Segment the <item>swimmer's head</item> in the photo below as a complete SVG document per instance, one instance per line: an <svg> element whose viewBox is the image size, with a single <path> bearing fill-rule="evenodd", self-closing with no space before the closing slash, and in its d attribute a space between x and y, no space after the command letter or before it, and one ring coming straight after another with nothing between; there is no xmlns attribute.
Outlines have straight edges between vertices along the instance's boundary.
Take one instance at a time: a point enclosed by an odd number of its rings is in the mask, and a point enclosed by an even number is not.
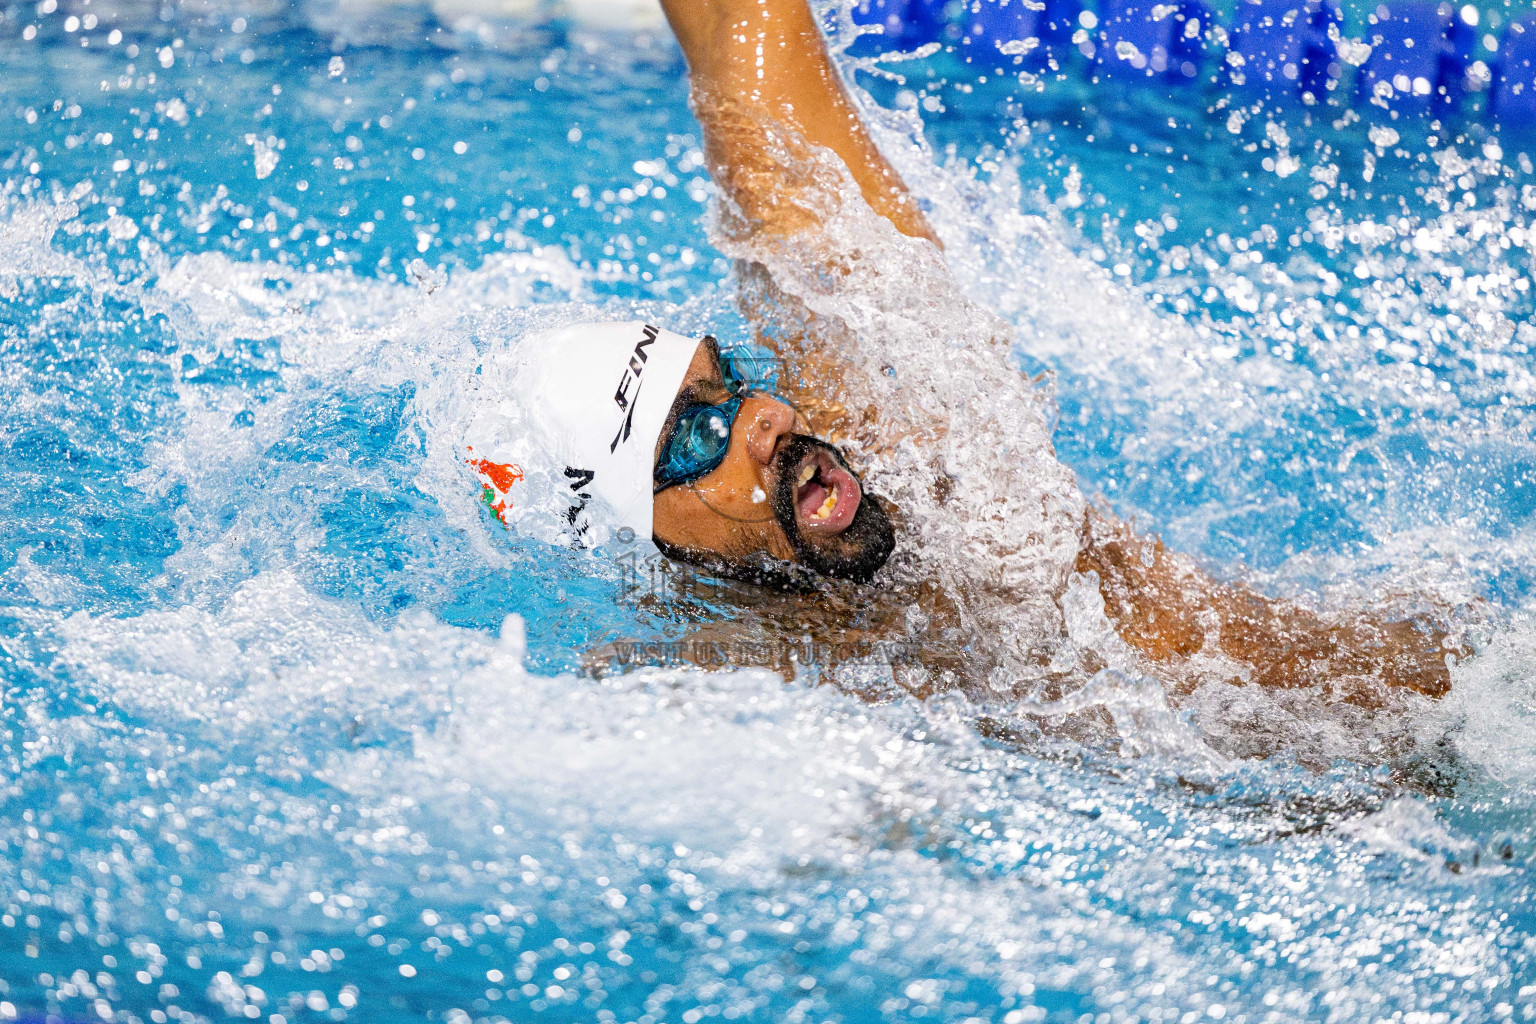
<svg viewBox="0 0 1536 1024"><path fill-rule="evenodd" d="M530 374L522 378L536 418L543 422L570 486L568 521L576 534L600 504L611 528L651 539L670 557L698 564L720 574L800 589L812 574L861 581L869 580L894 549L894 530L877 500L867 494L835 448L808 436L808 427L788 403L727 376L716 341L692 339L639 322L579 324L524 342ZM693 424L697 445L672 444Z"/></svg>
<svg viewBox="0 0 1536 1024"><path fill-rule="evenodd" d="M540 424L557 464L550 468L570 506L560 509L578 546L600 538L582 535L588 521L601 524L594 533L629 531L642 538L652 537L652 470L655 449L676 395L689 375L700 342L640 321L578 324L525 339L518 351L525 368L517 378L523 394L506 397L526 405L531 418ZM528 453L508 452L525 459Z"/></svg>
<svg viewBox="0 0 1536 1024"><path fill-rule="evenodd" d="M659 487L653 501L654 540L669 557L698 564L720 574L798 590L808 584L806 572L866 583L888 558L895 546L893 526L877 498L867 493L836 448L807 435L807 425L789 405L766 392L742 392L723 460L708 472L690 481ZM679 418L692 405L723 403L732 398L713 338L700 343L658 439L657 462Z"/></svg>

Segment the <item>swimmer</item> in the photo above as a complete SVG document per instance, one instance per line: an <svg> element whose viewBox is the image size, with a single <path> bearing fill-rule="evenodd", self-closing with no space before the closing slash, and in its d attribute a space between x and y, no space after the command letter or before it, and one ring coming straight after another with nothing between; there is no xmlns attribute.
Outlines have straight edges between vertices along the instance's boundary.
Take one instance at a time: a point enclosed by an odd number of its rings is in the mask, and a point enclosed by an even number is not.
<svg viewBox="0 0 1536 1024"><path fill-rule="evenodd" d="M720 191L719 245L736 258L743 313L782 366L771 387L712 339L688 339L649 324L576 325L540 341L532 382L567 458L569 530L588 534L597 507L677 561L813 597L760 598L755 625L786 637L922 638L932 671L912 690L926 695L950 680L961 688L1040 696L1074 669L1144 666L1177 687L1191 688L1214 673L1277 688L1323 685L1335 699L1377 707L1395 687L1438 697L1449 688L1448 653L1459 650L1443 630L1417 620L1390 622L1365 614L1329 617L1208 577L1194 564L1086 502L1051 448L1048 421L1027 380L1007 368L1007 328L967 345L952 344L937 366L889 367L860 347L880 327L858 324L859 309L835 301L840 289L885 294L958 289L948 280L939 240L898 174L876 147L843 85L806 0L661 0L686 59L709 170ZM860 217L849 185L895 235L850 248L828 224ZM1009 450L1004 468L974 473L954 447L963 422L967 445ZM855 468L875 466L890 499L872 493ZM1075 622L1078 656L1064 665L1059 639ZM700 635L729 638L741 624L699 623ZM1107 620L1113 631L1083 640L1086 620ZM978 413L968 407L978 389L993 392L994 404ZM843 584L815 586L817 577L876 586L848 592Z"/></svg>
<svg viewBox="0 0 1536 1024"><path fill-rule="evenodd" d="M614 535L647 539L672 558L707 567L718 575L791 588L805 587L812 576L868 583L896 546L893 527L878 499L868 493L836 447L816 437L789 397L776 393L759 355L740 349L723 351L714 337L688 338L650 323L579 323L526 340L513 355L515 381L504 390L538 396L536 421L540 439L508 441L519 432L495 410L471 426L467 454L483 485L483 500L500 522L538 531L536 509L557 509L560 531L547 538L586 548ZM528 454L538 450L561 455L556 501L534 497Z"/></svg>

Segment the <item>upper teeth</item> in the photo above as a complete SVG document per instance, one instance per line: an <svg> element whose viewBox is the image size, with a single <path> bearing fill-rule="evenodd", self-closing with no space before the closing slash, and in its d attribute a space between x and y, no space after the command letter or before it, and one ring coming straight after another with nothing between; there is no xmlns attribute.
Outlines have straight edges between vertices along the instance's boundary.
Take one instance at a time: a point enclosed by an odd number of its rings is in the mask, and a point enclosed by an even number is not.
<svg viewBox="0 0 1536 1024"><path fill-rule="evenodd" d="M802 485L808 482L815 475L817 467L812 463L803 468L799 476L798 484Z"/></svg>

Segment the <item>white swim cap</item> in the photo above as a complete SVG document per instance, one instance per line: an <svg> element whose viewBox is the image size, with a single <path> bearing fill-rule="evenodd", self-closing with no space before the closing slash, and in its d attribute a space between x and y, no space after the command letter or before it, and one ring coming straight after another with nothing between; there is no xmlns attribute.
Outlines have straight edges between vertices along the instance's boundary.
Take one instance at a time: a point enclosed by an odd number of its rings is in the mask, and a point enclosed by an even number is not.
<svg viewBox="0 0 1536 1024"><path fill-rule="evenodd" d="M589 546L607 539L596 534L628 528L640 539L652 539L653 475L656 443L700 341L638 321L578 324L523 339L516 347L518 406L542 436L544 453L559 463L538 474L563 491L561 517L570 525L565 534L574 546ZM481 460L507 445L494 443L493 437L513 432L488 429L494 422L479 423L466 439L471 453ZM519 477L527 469L532 484L534 451L515 452ZM509 487L491 483L498 493Z"/></svg>

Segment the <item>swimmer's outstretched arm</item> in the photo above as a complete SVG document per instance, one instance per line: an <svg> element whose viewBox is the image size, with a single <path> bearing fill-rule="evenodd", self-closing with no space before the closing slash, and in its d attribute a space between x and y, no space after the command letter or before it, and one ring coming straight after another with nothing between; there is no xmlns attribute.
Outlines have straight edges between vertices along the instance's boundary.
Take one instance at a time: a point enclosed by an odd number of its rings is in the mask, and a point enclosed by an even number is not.
<svg viewBox="0 0 1536 1024"><path fill-rule="evenodd" d="M1110 514L1090 508L1084 542L1077 561L1077 571L1097 574L1106 612L1120 636L1168 677L1178 679L1197 657L1224 657L1251 669L1253 683L1279 689L1328 684L1342 700L1369 707L1381 705L1386 696L1380 685L1410 689L1431 696L1442 696L1452 684L1446 655L1465 657L1471 653L1465 642L1428 617L1394 621L1380 615L1362 612L1324 617L1290 602L1262 596L1243 584L1218 581L1201 571L1190 558L1171 552L1155 537L1139 536Z"/></svg>
<svg viewBox="0 0 1536 1024"><path fill-rule="evenodd" d="M847 166L869 206L889 219L903 234L937 240L912 196L872 141L826 51L823 39L805 0L662 0L662 5L687 60L692 77L695 111L704 129L706 156L718 184L760 231L786 235L815 226L813 212L784 200L788 184L772 132L781 124L796 130L806 141L832 150Z"/></svg>
<svg viewBox="0 0 1536 1024"><path fill-rule="evenodd" d="M785 238L819 227L814 203L796 203L798 140L784 137L784 125L806 142L832 150L847 167L867 203L906 235L937 241L914 199L873 143L832 62L806 0L660 0L691 69L695 113L704 129L706 158L717 185L749 221L751 232ZM1152 663L1171 670L1213 644L1224 656L1254 667L1254 682L1271 687L1303 686L1340 674L1439 696L1450 686L1445 654L1467 652L1442 629L1425 622L1393 622L1366 615L1328 620L1287 602L1264 597L1243 585L1218 582L1153 539L1137 537L1110 515L1090 510L1076 568L1097 574L1108 613L1122 638ZM816 380L824 388L840 379L837 349L799 337L794 344L778 346L793 379ZM840 406L808 392L797 397L819 431L837 436L854 431ZM1345 699L1371 705L1381 698L1368 682Z"/></svg>

